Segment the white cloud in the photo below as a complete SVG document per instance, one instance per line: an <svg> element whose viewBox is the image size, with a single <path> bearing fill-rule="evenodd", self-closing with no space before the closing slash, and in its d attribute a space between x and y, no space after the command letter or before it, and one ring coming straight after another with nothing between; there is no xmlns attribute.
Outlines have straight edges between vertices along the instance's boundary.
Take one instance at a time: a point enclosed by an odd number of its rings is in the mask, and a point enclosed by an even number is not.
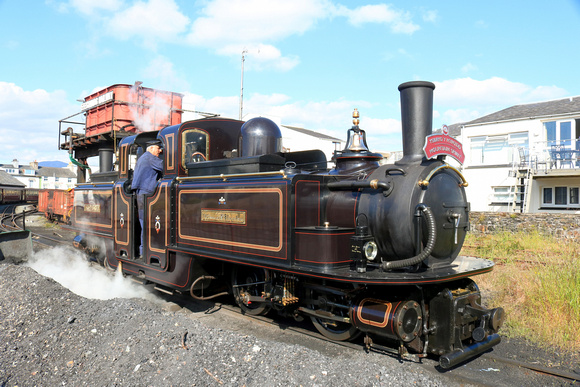
<svg viewBox="0 0 580 387"><path fill-rule="evenodd" d="M378 119L370 118L364 121L364 128L367 133L382 134L400 134L402 129L401 122L400 120L390 118L386 119Z"/></svg>
<svg viewBox="0 0 580 387"><path fill-rule="evenodd" d="M107 23L107 31L111 34L121 39L126 39L134 37L143 39L144 45L149 48L155 49L158 41L170 42L176 40L181 33L185 32L190 22L189 18L181 13L176 3L172 0L150 0L147 2L137 2L130 7L114 15Z"/></svg>
<svg viewBox="0 0 580 387"><path fill-rule="evenodd" d="M271 41L276 41L297 34L301 34L312 28L316 21L328 16L327 7L331 7L331 3L325 0L296 0L292 1L282 0L215 0L207 3L206 7L201 11L202 16L194 21L188 39L192 44L209 47L225 42L232 44L254 44Z"/></svg>
<svg viewBox="0 0 580 387"><path fill-rule="evenodd" d="M514 82L498 77L493 77L485 80L475 80L471 78L464 78L435 82L436 86L434 98L434 103L439 110L444 111L439 118L445 123L450 124L468 121L511 106L520 104L561 98L567 96L567 90L554 86L539 86L535 87L518 82Z"/></svg>
<svg viewBox="0 0 580 387"><path fill-rule="evenodd" d="M437 11L429 10L423 10L423 16L422 16L424 21L434 23L438 20L438 13Z"/></svg>
<svg viewBox="0 0 580 387"><path fill-rule="evenodd" d="M478 69L477 66L476 66L471 63L468 63L461 68L461 72L466 73L477 70Z"/></svg>
<svg viewBox="0 0 580 387"><path fill-rule="evenodd" d="M216 50L217 53L223 55L241 58L242 52L245 51L245 59L252 58L245 63L245 70L261 70L267 68L273 68L282 71L287 71L295 67L300 62L297 56L283 56L280 51L274 46L265 44L247 45L236 44L234 45L227 45Z"/></svg>
<svg viewBox="0 0 580 387"><path fill-rule="evenodd" d="M243 112L245 120L249 117L262 116L268 117L283 125L301 127L335 137L345 141L347 131L352 125L352 113L354 106L363 109L374 107L372 103L360 100L356 101L343 99L335 101L293 101L290 96L282 94L253 94L244 98ZM362 116L360 125L372 140L372 149L390 150L400 148L401 122L395 119L379 119L368 116ZM188 93L184 98L184 105L191 109L211 113L217 113L224 117L232 118L239 118L239 97L215 97L207 100L202 96ZM188 116L187 120L195 117ZM395 139L388 142L389 138Z"/></svg>
<svg viewBox="0 0 580 387"><path fill-rule="evenodd" d="M60 160L65 161L69 158L65 151L59 151L57 142L58 132L58 121L63 118L79 111L78 106L71 105L66 99L66 93L60 90L49 92L41 89L30 91L25 90L13 83L0 82L0 136L3 140L0 145L1 162L11 162L15 157L23 164L35 160Z"/></svg>
<svg viewBox="0 0 580 387"><path fill-rule="evenodd" d="M353 10L346 10L345 16L346 16L351 24L357 26L368 23L379 23L388 25L394 33L398 33L411 34L418 30L420 27L412 22L410 13L393 9L390 5L384 4L379 4L375 5L367 5L359 7Z"/></svg>
<svg viewBox="0 0 580 387"><path fill-rule="evenodd" d="M362 6L355 9L350 9L327 0L215 0L207 3L201 12L202 16L193 21L187 40L190 44L215 50L218 54L238 57L245 48L251 55L256 55L256 68L271 67L284 71L294 68L299 62L298 56L284 54L272 44L294 35L301 35L314 28L320 20L342 17L347 19L351 25L359 26L369 23L380 23L389 26L392 32L411 34L420 28L412 22L410 13L394 9L390 5L383 4Z"/></svg>
<svg viewBox="0 0 580 387"><path fill-rule="evenodd" d="M189 89L189 85L185 78L175 70L173 63L166 57L160 55L150 61L146 68L142 72L142 76L151 80L157 80L157 87L167 90L185 90Z"/></svg>
<svg viewBox="0 0 580 387"><path fill-rule="evenodd" d="M527 95L526 102L533 102L549 100L561 98L568 96L570 94L566 90L556 86L552 85L553 86L539 86L531 90Z"/></svg>
<svg viewBox="0 0 580 387"><path fill-rule="evenodd" d="M123 0L97 0L99 1L91 0L71 0L67 3L59 4L61 11L68 11L69 8L72 8L85 15L91 16L100 11L115 11L121 8L123 4Z"/></svg>
<svg viewBox="0 0 580 387"><path fill-rule="evenodd" d="M217 114L224 117L231 118L238 118L239 114L239 96L219 96L208 99L201 95L190 93L185 93L183 100L184 109L192 110L212 114ZM192 117L188 112L182 119L187 120L200 117Z"/></svg>
<svg viewBox="0 0 580 387"><path fill-rule="evenodd" d="M457 123L467 122L478 118L484 115L479 110L469 109L447 109L441 114L439 114L437 122L441 122L441 126L442 124L449 125ZM436 127L439 125L433 125Z"/></svg>
<svg viewBox="0 0 580 387"><path fill-rule="evenodd" d="M283 71L289 70L299 64L299 59L295 56L283 55L280 50L269 43L279 41L293 35L300 35L313 28L318 20L329 16L327 10L333 6L327 0L297 0L293 1L279 0L216 0L208 3L206 7L201 11L202 16L196 19L192 24L190 33L187 38L189 44L214 49L218 54L230 56L240 56L243 50L247 50L249 56L254 56L253 67L259 69L270 67Z"/></svg>
<svg viewBox="0 0 580 387"><path fill-rule="evenodd" d="M386 4L366 5L351 9L328 0L204 0L196 15L187 15L180 10L175 0L146 0L125 2L121 0L71 0L67 3L58 3L65 10L72 9L87 17L88 22L101 27L93 29L94 36L88 38L87 53L93 56L103 55L92 40L104 33L120 40L135 39L141 40L144 47L155 51L160 42L189 45L206 48L224 56L239 57L245 48L256 59L249 69L271 68L286 72L301 63L297 55L282 53L275 43L296 35L301 35L315 28L320 21L328 19L346 19L351 25L360 26L370 23L384 24L394 33L411 34L421 28L412 21L412 14ZM431 11L422 11L429 22L437 16Z"/></svg>
<svg viewBox="0 0 580 387"><path fill-rule="evenodd" d="M463 78L436 82L435 96L437 104L449 106L494 106L503 105L506 107L516 104L556 98L567 95L565 90L554 86L542 86L534 87L518 82L513 82L497 76L481 81L470 78Z"/></svg>

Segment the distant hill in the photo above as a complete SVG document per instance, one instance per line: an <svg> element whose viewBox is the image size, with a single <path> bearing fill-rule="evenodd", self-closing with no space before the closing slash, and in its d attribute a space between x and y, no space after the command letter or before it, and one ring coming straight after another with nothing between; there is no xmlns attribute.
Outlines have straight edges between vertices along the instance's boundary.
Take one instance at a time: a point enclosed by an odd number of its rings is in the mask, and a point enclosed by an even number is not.
<svg viewBox="0 0 580 387"><path fill-rule="evenodd" d="M67 166L68 164L64 162L60 161L43 161L38 164L41 167L52 167L63 168Z"/></svg>

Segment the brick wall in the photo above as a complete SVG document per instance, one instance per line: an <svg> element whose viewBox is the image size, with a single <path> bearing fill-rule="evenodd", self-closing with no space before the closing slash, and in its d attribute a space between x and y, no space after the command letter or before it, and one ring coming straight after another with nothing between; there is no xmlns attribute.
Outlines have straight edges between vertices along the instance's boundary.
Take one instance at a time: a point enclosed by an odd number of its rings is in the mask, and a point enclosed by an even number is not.
<svg viewBox="0 0 580 387"><path fill-rule="evenodd" d="M559 238L573 239L580 242L580 215L574 214L558 214L542 213L526 214L514 213L474 212L470 212L471 233L492 233L500 231L505 231L516 232L521 231L525 232L537 230L541 233L546 234L553 235Z"/></svg>

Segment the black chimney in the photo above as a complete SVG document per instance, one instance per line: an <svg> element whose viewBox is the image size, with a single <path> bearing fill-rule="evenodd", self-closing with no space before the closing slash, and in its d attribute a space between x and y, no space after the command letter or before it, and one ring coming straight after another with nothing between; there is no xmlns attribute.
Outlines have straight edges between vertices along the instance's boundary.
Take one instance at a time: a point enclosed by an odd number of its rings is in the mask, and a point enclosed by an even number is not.
<svg viewBox="0 0 580 387"><path fill-rule="evenodd" d="M400 92L401 104L402 131L403 149L403 158L395 163L400 164L406 164L416 162L420 162L424 156L423 148L425 143L425 137L433 133L432 132L433 91L435 87L434 83L423 81L412 81L401 84L398 88Z"/></svg>
<svg viewBox="0 0 580 387"><path fill-rule="evenodd" d="M109 148L102 148L100 149L99 150L99 169L101 173L104 172L109 172L113 170L113 153L114 155L113 149Z"/></svg>

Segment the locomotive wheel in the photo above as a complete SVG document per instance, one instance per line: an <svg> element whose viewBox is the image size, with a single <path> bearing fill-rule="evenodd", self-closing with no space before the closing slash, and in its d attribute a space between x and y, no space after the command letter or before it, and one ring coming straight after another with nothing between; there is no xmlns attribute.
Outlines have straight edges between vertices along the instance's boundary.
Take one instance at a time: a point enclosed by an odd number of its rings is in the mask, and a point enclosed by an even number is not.
<svg viewBox="0 0 580 387"><path fill-rule="evenodd" d="M237 304L241 309L243 314L254 315L266 315L271 309L270 305L265 302L254 302L256 301L247 302L243 299L245 295L261 297L264 290L264 283L267 277L267 273L264 269L240 266L235 266L232 272L232 293Z"/></svg>
<svg viewBox="0 0 580 387"><path fill-rule="evenodd" d="M312 316L310 316L313 324L320 333L327 338L334 341L350 341L356 339L362 332L349 323L345 323ZM344 297L330 294L319 294L314 291L311 291L310 298L313 302L312 309L325 311L341 317L348 317L348 310L338 307L332 306L333 303L344 305L349 303Z"/></svg>

